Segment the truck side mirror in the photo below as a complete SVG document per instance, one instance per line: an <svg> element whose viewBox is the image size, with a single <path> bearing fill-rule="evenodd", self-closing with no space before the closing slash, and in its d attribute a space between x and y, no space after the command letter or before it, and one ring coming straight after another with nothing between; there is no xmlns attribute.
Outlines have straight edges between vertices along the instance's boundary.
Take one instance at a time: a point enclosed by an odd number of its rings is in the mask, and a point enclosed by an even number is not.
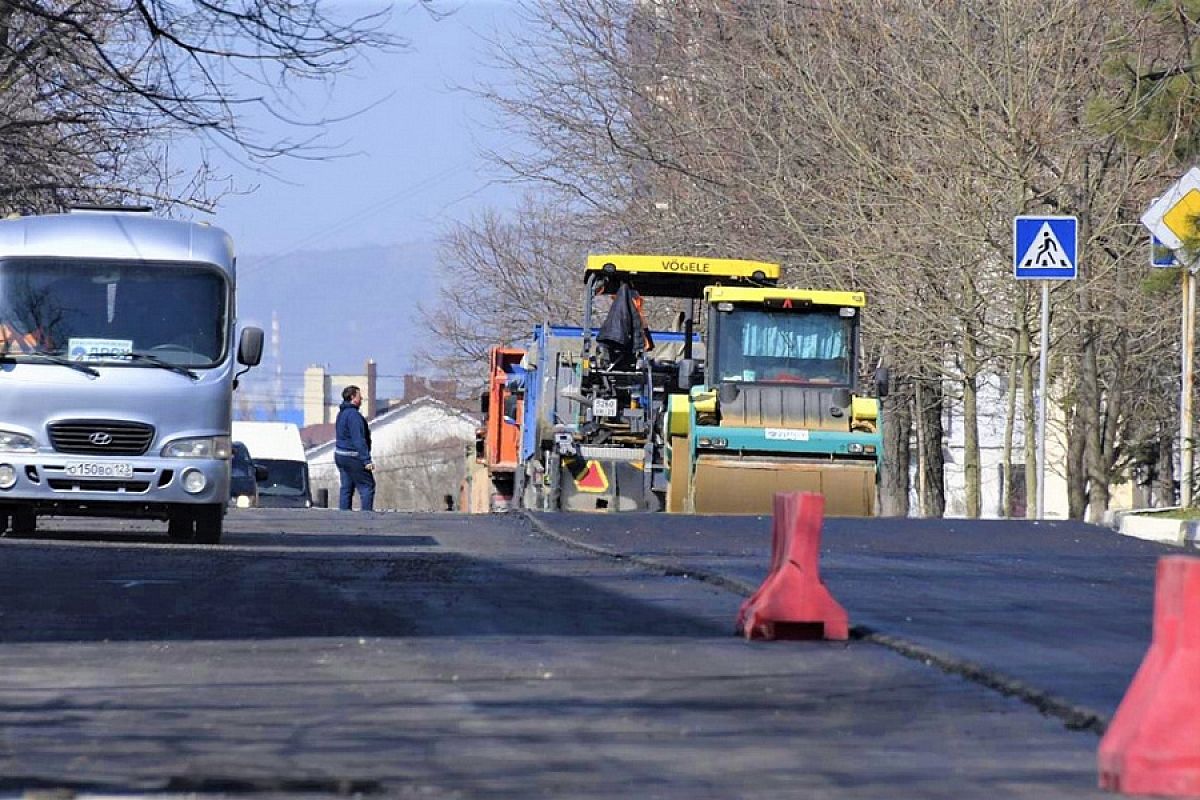
<svg viewBox="0 0 1200 800"><path fill-rule="evenodd" d="M874 380L876 391L876 396L880 398L886 397L889 391L890 377L890 372L887 367L878 367L874 375Z"/></svg>
<svg viewBox="0 0 1200 800"><path fill-rule="evenodd" d="M677 377L678 388L686 390L692 387L696 367L696 363L695 359L685 358L678 361L678 379Z"/></svg>
<svg viewBox="0 0 1200 800"><path fill-rule="evenodd" d="M485 391L480 396L480 401L479 405L480 411L483 415L487 415L489 413L490 405L490 393Z"/></svg>
<svg viewBox="0 0 1200 800"><path fill-rule="evenodd" d="M264 333L262 329L257 327L247 327L242 330L238 350L238 362L243 365L249 367L257 366L261 361L264 341Z"/></svg>
<svg viewBox="0 0 1200 800"><path fill-rule="evenodd" d="M254 464L254 473L256 482L261 482L267 480L269 476L269 470L266 466L258 464Z"/></svg>

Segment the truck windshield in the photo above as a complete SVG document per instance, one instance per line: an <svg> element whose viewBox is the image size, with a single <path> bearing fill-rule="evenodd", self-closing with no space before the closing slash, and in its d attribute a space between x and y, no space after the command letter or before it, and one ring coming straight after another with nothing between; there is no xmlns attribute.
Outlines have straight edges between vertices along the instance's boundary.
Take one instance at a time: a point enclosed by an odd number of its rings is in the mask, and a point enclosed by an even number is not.
<svg viewBox="0 0 1200 800"><path fill-rule="evenodd" d="M791 310L765 310L737 307L732 311L718 313L717 318L717 351L713 360L717 381L790 382L847 385L851 383L851 353L854 317L842 317L837 309L809 311Z"/></svg>
<svg viewBox="0 0 1200 800"><path fill-rule="evenodd" d="M306 495L308 491L307 480L307 464L303 462L269 459L256 459L254 463L267 467L268 475L266 479L259 481L258 488L261 495L292 496Z"/></svg>
<svg viewBox="0 0 1200 800"><path fill-rule="evenodd" d="M223 361L227 345L228 286L223 275L215 269L189 264L53 258L0 259L0 353L19 360L22 355L52 354L90 363L120 364L135 367L153 364L151 359L136 360L130 354L145 354L163 362L184 367L212 367Z"/></svg>

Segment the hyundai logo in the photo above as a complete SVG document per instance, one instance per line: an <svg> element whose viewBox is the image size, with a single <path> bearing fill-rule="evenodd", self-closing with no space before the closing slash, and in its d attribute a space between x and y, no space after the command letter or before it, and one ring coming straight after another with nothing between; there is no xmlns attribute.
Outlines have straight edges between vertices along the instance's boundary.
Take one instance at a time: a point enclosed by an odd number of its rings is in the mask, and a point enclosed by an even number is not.
<svg viewBox="0 0 1200 800"><path fill-rule="evenodd" d="M89 435L88 439L93 445L100 446L105 446L111 444L113 440L112 434L102 431L98 431Z"/></svg>

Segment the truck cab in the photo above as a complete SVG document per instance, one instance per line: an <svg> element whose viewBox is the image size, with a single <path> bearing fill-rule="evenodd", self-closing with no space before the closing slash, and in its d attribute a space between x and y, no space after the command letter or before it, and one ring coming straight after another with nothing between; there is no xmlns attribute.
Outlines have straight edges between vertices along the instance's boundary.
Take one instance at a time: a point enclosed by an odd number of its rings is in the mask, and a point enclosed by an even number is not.
<svg viewBox="0 0 1200 800"><path fill-rule="evenodd" d="M293 423L278 421L237 421L233 422L232 428L234 439L245 444L259 472L258 487L258 503L260 507L291 508L311 508L312 503L308 464L298 426Z"/></svg>
<svg viewBox="0 0 1200 800"><path fill-rule="evenodd" d="M220 540L230 481L232 395L238 363L249 369L261 359L263 331L247 327L235 341L235 260L232 239L217 227L113 210L14 218L0 221L0 529L25 534L35 531L39 514L144 517L166 520L172 539L212 544Z"/></svg>

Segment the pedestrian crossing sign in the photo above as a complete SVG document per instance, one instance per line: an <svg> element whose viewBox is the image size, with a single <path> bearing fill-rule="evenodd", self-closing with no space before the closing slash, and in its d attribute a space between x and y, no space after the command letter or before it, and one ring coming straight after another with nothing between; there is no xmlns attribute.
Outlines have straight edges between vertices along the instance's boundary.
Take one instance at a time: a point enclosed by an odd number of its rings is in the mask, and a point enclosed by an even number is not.
<svg viewBox="0 0 1200 800"><path fill-rule="evenodd" d="M1077 278L1077 239L1078 223L1077 218L1068 216L1016 216L1014 220L1013 232L1014 248L1014 274L1017 279L1070 280Z"/></svg>

